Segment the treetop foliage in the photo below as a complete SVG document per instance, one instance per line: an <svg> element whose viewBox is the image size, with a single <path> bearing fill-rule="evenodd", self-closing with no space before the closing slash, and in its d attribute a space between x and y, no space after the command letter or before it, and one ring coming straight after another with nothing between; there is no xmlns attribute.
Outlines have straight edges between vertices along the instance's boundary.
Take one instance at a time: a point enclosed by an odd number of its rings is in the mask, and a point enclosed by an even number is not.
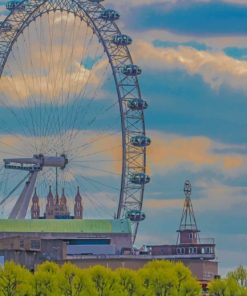
<svg viewBox="0 0 247 296"><path fill-rule="evenodd" d="M143 268L136 271L125 268L119 268L113 271L109 268L102 266L95 266L85 269L80 268L70 263L59 266L53 262L45 262L37 267L36 271L32 273L23 267L16 265L12 262L7 262L4 267L0 268L0 296L196 296L201 295L201 288L199 283L192 276L190 270L181 263L170 262L161 260L147 263Z"/></svg>
<svg viewBox="0 0 247 296"><path fill-rule="evenodd" d="M247 296L247 269L242 266L239 266L238 268L233 271L228 273L225 279L217 279L213 281L209 284L209 295L216 296Z"/></svg>

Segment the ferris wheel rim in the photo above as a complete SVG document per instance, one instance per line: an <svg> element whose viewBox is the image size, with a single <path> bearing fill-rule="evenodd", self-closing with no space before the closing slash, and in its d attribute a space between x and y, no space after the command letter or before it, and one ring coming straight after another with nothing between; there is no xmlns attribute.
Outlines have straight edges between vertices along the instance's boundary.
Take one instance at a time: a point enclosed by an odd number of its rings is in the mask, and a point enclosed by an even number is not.
<svg viewBox="0 0 247 296"><path fill-rule="evenodd" d="M130 140L131 136L141 135L145 137L146 133L145 128L144 114L143 109L136 111L134 120L139 120L139 127L132 133L127 130L127 114L130 110L126 108L128 96L123 96L120 89L122 81L120 79L121 70L114 63L114 59L111 52L118 51L119 46L104 38L103 34L111 33L113 37L115 34L123 35L114 21L107 24L103 22L101 22L102 27L99 27L98 23L97 15L106 9L99 3L95 3L87 1L76 1L66 1L67 5L71 4L75 8L80 9L76 11L70 7L66 10L66 4L62 9L68 12L72 13L76 16L81 18L81 21L85 21L97 36L107 55L113 73L120 111L122 131L122 167L121 188L118 207L117 218L123 218L125 211L130 209L127 205L128 200L135 190L138 194L138 200L135 209L142 210L145 183L132 185L128 178L134 173L130 169L129 161L136 159L129 156L127 151L131 145ZM28 1L29 5L29 11L23 11L23 20L20 20L21 26L20 28L13 30L13 37L10 41L7 53L2 59L2 53L4 46L0 48L1 57L0 60L0 79L6 62L12 49L14 43L29 24L46 13L60 10L59 5L63 5L65 1L55 1L51 4L49 0L39 1L32 1L22 0L19 5L25 5ZM121 65L121 67L129 65L133 65L133 61L127 45L125 45L120 47L125 54L118 66ZM146 145L140 149L136 151L136 155L138 154L141 160L141 173L145 174L146 170ZM133 83L135 94L134 98L138 99L142 99L140 88L137 76L133 77ZM3 22L8 24L16 12L13 9ZM134 223L133 240L135 240L139 223ZM38 11L47 4L50 4L50 8L42 11ZM32 11L30 3L34 6ZM81 12L86 19L86 20L82 17ZM1 35L5 34L1 31ZM7 38L8 40L8 34L6 33ZM113 29L116 31L109 31Z"/></svg>

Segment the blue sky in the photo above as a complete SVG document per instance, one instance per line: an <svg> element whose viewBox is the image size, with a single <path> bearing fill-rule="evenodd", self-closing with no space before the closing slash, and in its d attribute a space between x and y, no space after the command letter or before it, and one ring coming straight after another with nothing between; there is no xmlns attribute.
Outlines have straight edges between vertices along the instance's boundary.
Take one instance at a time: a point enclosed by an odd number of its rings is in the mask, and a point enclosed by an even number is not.
<svg viewBox="0 0 247 296"><path fill-rule="evenodd" d="M183 205L183 184L186 179L190 180L193 188L192 198L198 225L201 231L201 237L215 237L217 246L217 256L222 274L240 264L247 264L246 250L247 246L247 226L246 222L247 204L247 121L246 117L247 105L247 1L173 0L125 0L105 1L105 7L113 7L120 12L119 26L122 31L132 36L134 41L130 48L135 63L140 65L143 70L140 81L143 97L149 101L149 107L145 114L147 133L152 139L152 144L148 150L148 169L152 177L152 182L146 186L144 208L148 218L140 225L137 244L150 244L175 243L177 230ZM20 126L12 121L12 127L17 133L21 133ZM8 121L5 109L1 108L0 113L4 121ZM98 121L96 129L106 120L103 116L102 121ZM83 126L78 123L77 130L84 130ZM22 112L16 107L15 112ZM4 8L1 14L5 14Z"/></svg>
<svg viewBox="0 0 247 296"><path fill-rule="evenodd" d="M136 38L131 50L144 71L140 80L144 96L150 100L150 106L146 113L147 131L154 135L148 161L151 167L152 183L147 186L144 204L148 219L140 226L140 240L160 243L175 242L183 203L183 181L190 178L193 188L192 197L198 225L201 231L201 237L215 237L217 245L217 255L220 265L220 271L223 273L239 264L247 264L246 250L247 240L246 212L247 208L247 186L246 169L242 167L246 160L246 147L247 141L246 132L247 89L240 84L247 84L247 62L247 33L246 29L247 13L246 1L153 1L128 1L129 5L122 6L119 0L114 6L122 11L122 28ZM220 164L220 158L226 156L233 160L239 158L239 164L235 167ZM204 149L208 144L207 140L211 143L203 154ZM143 55L137 50L143 47ZM181 151L177 148L181 143ZM158 164L157 158L163 164ZM174 158L169 162L169 157Z"/></svg>

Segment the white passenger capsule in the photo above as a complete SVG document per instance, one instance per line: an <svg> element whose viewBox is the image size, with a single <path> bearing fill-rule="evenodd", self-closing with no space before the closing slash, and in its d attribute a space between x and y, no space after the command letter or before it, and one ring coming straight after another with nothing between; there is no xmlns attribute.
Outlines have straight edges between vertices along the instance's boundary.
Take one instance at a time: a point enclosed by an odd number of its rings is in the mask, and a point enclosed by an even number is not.
<svg viewBox="0 0 247 296"><path fill-rule="evenodd" d="M119 13L114 10L111 9L107 9L105 10L100 14L100 18L106 21L114 21L118 20L120 16Z"/></svg>
<svg viewBox="0 0 247 296"><path fill-rule="evenodd" d="M133 174L130 178L130 182L134 184L143 185L149 183L151 178L147 175L144 173L135 173L137 174Z"/></svg>
<svg viewBox="0 0 247 296"><path fill-rule="evenodd" d="M129 100L127 104L129 109L134 110L132 111L137 110L143 110L148 108L148 105L146 101L142 99L138 98L134 98L134 99Z"/></svg>
<svg viewBox="0 0 247 296"><path fill-rule="evenodd" d="M141 68L140 67L136 65L131 64L129 65L125 65L122 69L122 73L127 76L136 76L141 74L142 72Z"/></svg>
<svg viewBox="0 0 247 296"><path fill-rule="evenodd" d="M114 36L113 35L112 42L113 43L118 46L126 46L131 44L132 43L132 39L127 35L123 34L118 34Z"/></svg>

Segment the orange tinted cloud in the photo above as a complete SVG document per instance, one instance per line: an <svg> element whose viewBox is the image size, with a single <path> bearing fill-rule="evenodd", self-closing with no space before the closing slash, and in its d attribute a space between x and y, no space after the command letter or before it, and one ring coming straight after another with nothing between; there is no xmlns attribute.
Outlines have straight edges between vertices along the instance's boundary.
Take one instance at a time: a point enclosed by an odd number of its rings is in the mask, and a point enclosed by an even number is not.
<svg viewBox="0 0 247 296"><path fill-rule="evenodd" d="M148 160L151 166L153 174L159 171L167 172L166 171L182 166L188 169L197 170L201 169L204 167L209 167L222 170L235 170L243 168L246 164L247 160L245 156L232 153L222 154L215 152L215 149L220 147L223 148L228 146L217 143L205 137L184 137L167 135L156 132L152 132L152 144L148 149Z"/></svg>

